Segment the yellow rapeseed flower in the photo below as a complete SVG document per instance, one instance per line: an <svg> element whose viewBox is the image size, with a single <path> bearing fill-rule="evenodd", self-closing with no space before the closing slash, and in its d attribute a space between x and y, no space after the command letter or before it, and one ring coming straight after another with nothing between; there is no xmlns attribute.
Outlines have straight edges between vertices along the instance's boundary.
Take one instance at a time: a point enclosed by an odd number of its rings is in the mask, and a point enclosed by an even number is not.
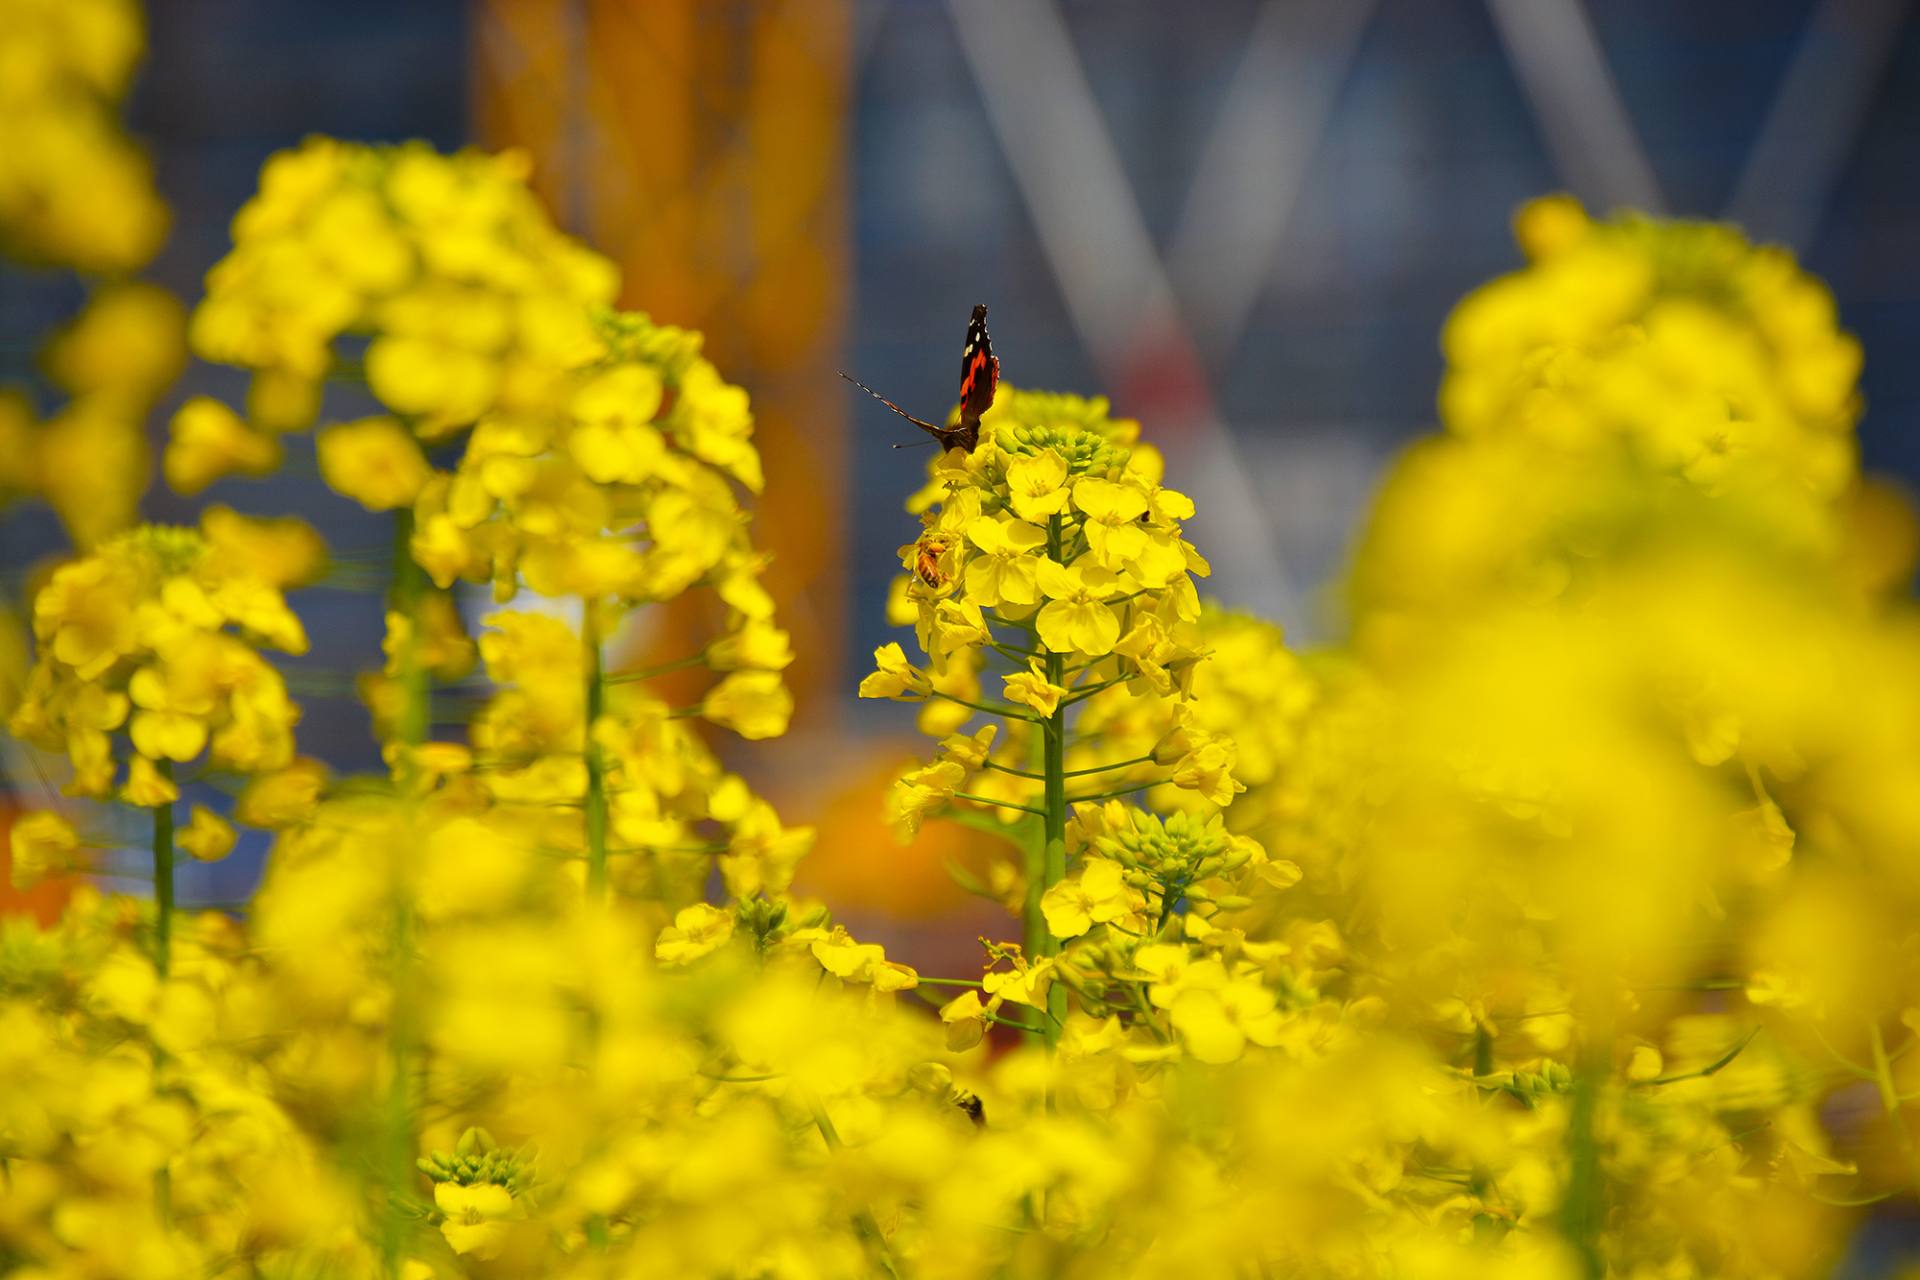
<svg viewBox="0 0 1920 1280"><path fill-rule="evenodd" d="M329 428L320 433L315 444L322 476L330 487L375 512L410 505L429 479L430 467L411 435L392 417L375 416Z"/></svg>

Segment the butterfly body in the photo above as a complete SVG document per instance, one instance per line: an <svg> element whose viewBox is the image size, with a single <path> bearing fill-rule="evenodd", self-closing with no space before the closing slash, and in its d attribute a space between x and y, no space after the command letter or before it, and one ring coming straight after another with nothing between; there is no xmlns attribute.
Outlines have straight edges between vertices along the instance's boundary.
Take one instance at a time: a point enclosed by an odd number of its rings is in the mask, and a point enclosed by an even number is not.
<svg viewBox="0 0 1920 1280"><path fill-rule="evenodd" d="M918 418L843 372L841 376L928 434L944 448L958 448L970 453L978 446L981 416L992 406L999 378L999 363L993 352L986 324L987 306L979 304L973 308L963 348L959 402L959 422L951 427L937 425Z"/></svg>

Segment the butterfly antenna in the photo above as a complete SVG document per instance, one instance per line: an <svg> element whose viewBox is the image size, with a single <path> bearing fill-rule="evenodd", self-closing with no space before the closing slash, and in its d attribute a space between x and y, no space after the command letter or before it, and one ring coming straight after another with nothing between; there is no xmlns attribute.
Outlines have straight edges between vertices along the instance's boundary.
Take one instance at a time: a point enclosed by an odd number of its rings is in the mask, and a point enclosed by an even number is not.
<svg viewBox="0 0 1920 1280"><path fill-rule="evenodd" d="M839 371L840 376L883 404L898 415L929 431L940 430L931 424L923 421L910 414L880 394L843 371Z"/></svg>

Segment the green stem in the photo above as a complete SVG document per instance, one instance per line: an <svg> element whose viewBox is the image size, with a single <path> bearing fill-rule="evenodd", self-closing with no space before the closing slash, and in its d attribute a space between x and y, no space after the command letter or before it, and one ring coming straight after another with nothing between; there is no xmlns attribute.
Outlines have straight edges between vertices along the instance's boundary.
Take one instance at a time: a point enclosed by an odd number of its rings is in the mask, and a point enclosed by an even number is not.
<svg viewBox="0 0 1920 1280"><path fill-rule="evenodd" d="M1104 800L1129 795L1165 783L1167 779L1137 782L1133 784L1103 792L1069 797L1068 804L1076 804Z"/></svg>
<svg viewBox="0 0 1920 1280"><path fill-rule="evenodd" d="M1170 1035L1159 1026L1154 1008L1150 1004L1144 987L1137 983L1126 983L1125 986L1131 994L1133 1003L1139 1014L1138 1024L1147 1026L1157 1039L1164 1043L1170 1041Z"/></svg>
<svg viewBox="0 0 1920 1280"><path fill-rule="evenodd" d="M1005 718L1022 720L1034 723L1041 723L1040 716L1020 711L1011 707L974 702L939 690L930 690L929 695L978 711Z"/></svg>
<svg viewBox="0 0 1920 1280"><path fill-rule="evenodd" d="M411 1018L413 999L411 976L415 921L406 857L396 851L390 865L392 959L390 973L392 992L388 1037L389 1079L383 1119L381 1247L383 1273L392 1280L398 1280L410 1251L412 1222L405 1204L415 1176L416 1144L413 1089L416 1055ZM421 608L427 585L424 573L412 556L410 546L414 522L410 507L395 512L389 593L390 607L409 621L409 637L398 662L402 703L396 730L403 749L395 781L406 800L405 819L410 828L416 813L412 802L416 749L427 740L432 706L428 673L419 661ZM409 850L415 842L407 838L398 847Z"/></svg>
<svg viewBox="0 0 1920 1280"><path fill-rule="evenodd" d="M587 881L589 896L595 899L605 898L607 882L607 800L604 762L594 739L594 726L604 711L605 684L602 649L592 601L585 601L582 620L585 679L585 732L584 751L587 775L587 790L585 800L585 834L588 860Z"/></svg>
<svg viewBox="0 0 1920 1280"><path fill-rule="evenodd" d="M171 801L153 807L152 851L156 912L154 959L156 969L163 979L170 973L172 926L175 904L175 883L174 814ZM156 762L156 770L161 778L170 782L173 777L172 761L163 759Z"/></svg>
<svg viewBox="0 0 1920 1280"><path fill-rule="evenodd" d="M1112 771L1154 761L1153 756L1147 755L1126 760L1074 770L1068 770L1063 773L1064 778L1072 778ZM983 762L986 768L1031 780L1044 781L1045 773L1011 767L988 759Z"/></svg>
<svg viewBox="0 0 1920 1280"><path fill-rule="evenodd" d="M1000 764L990 759L983 761L984 766L988 769L1031 780L1044 780L1045 775L1039 772L1017 768Z"/></svg>
<svg viewBox="0 0 1920 1280"><path fill-rule="evenodd" d="M1606 1269L1599 1242L1605 1211L1605 1190L1595 1123L1599 1097L1607 1072L1605 1048L1590 1048L1576 1068L1567 1136L1570 1173L1560 1213L1561 1232L1580 1260L1582 1274L1593 1280L1603 1277Z"/></svg>
<svg viewBox="0 0 1920 1280"><path fill-rule="evenodd" d="M1072 778L1116 770L1140 764L1153 762L1154 757L1150 754L1108 764L1068 771L1062 776Z"/></svg>
<svg viewBox="0 0 1920 1280"><path fill-rule="evenodd" d="M166 801L153 807L152 849L156 912L153 958L157 972L163 981L169 975L171 964L172 922L175 904L175 883L174 816L172 801ZM171 1169L164 1165L155 1171L153 1179L156 1211L161 1223L170 1227L172 1219ZM162 778L170 782L173 777L173 761L162 759L156 762L156 770ZM156 1066L165 1056L156 1044L153 1050Z"/></svg>
<svg viewBox="0 0 1920 1280"><path fill-rule="evenodd" d="M1063 700L1043 724L1044 833L1041 895L1065 878L1065 832L1068 810L1066 795L1065 749L1067 700ZM1058 1043L1060 1027L1067 1016L1067 997L1065 987L1056 982L1049 987L1048 1002L1049 1021L1042 1028L1049 1049ZM1046 681L1058 687L1064 678L1065 656L1049 649L1044 658ZM1059 515L1049 518L1049 553L1056 561L1061 557L1062 527ZM1043 914L1040 920L1044 955L1058 955L1060 941L1046 928Z"/></svg>
<svg viewBox="0 0 1920 1280"><path fill-rule="evenodd" d="M400 1278L411 1246L411 1219L404 1205L415 1178L414 1085L415 1053L411 1023L412 1000L411 967L414 927L411 895L396 864L392 885L392 1002L388 1038L390 1080L385 1101L382 1171L384 1202L381 1220L383 1273L391 1280Z"/></svg>
<svg viewBox="0 0 1920 1280"><path fill-rule="evenodd" d="M968 792L957 791L953 793L955 798L993 807L1009 809L1036 815L1043 815L1045 811L1034 807L1011 802L996 800Z"/></svg>
<svg viewBox="0 0 1920 1280"><path fill-rule="evenodd" d="M1130 677L1120 676L1074 690L1071 694L1062 700L1062 705L1070 705L1086 699L1113 686L1125 683Z"/></svg>
<svg viewBox="0 0 1920 1280"><path fill-rule="evenodd" d="M399 676L403 697L397 730L400 742L406 747L401 768L404 775L411 775L413 768L413 750L426 741L431 712L428 673L419 661L421 604L426 588L426 576L411 555L410 546L414 523L412 509L403 507L395 512L390 585L390 607L409 621L409 637L399 663Z"/></svg>
<svg viewBox="0 0 1920 1280"><path fill-rule="evenodd" d="M602 675L605 684L619 684L645 680L688 668L704 665L707 661L708 654L704 651L688 657L647 668Z"/></svg>
<svg viewBox="0 0 1920 1280"><path fill-rule="evenodd" d="M868 1207L862 1206L853 1215L856 1232L871 1246L882 1269L890 1276L898 1278L900 1273L884 1233ZM842 1145L837 1131L823 1105L815 1098L808 1096L807 1101L817 1129L829 1151L838 1151Z"/></svg>
<svg viewBox="0 0 1920 1280"><path fill-rule="evenodd" d="M1025 897L1022 910L1024 952L1029 958L1043 955L1049 942L1049 933L1042 908L1042 898L1045 890L1046 844L1046 825L1043 815L1040 823L1027 822L1026 838L1023 842L1025 885ZM1031 772L1032 777L1044 781L1046 753L1045 730L1032 739L1033 764L1042 767ZM1037 1009L1021 1015L1027 1019L1027 1029L1037 1035L1044 1033L1043 1021Z"/></svg>
<svg viewBox="0 0 1920 1280"><path fill-rule="evenodd" d="M1901 1109L1901 1100L1892 1073L1892 1063L1878 1024L1869 1023L1868 1029L1876 1083L1884 1110L1894 1131L1915 1189L1920 1193L1920 1155Z"/></svg>

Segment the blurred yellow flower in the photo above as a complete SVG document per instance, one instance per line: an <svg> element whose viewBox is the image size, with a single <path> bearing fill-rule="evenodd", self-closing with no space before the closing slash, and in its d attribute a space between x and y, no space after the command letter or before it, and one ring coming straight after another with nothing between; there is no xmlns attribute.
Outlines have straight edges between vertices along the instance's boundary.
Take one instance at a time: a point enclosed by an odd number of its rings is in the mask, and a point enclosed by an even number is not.
<svg viewBox="0 0 1920 1280"><path fill-rule="evenodd" d="M26 889L51 876L60 874L75 867L80 841L71 824L60 814L47 810L38 810L17 816L10 825L9 838L12 883L18 888Z"/></svg>
<svg viewBox="0 0 1920 1280"><path fill-rule="evenodd" d="M176 843L193 857L204 862L219 861L230 853L237 838L232 826L203 805L193 805L188 823L176 833Z"/></svg>
<svg viewBox="0 0 1920 1280"><path fill-rule="evenodd" d="M707 693L701 704L701 716L710 722L729 729L750 740L777 736L785 732L793 711L793 699L777 672L739 670L730 673Z"/></svg>
<svg viewBox="0 0 1920 1280"><path fill-rule="evenodd" d="M734 915L704 903L699 903L682 909L675 915L673 924L661 930L654 944L655 958L662 964L683 965L708 955L727 943L734 934Z"/></svg>
<svg viewBox="0 0 1920 1280"><path fill-rule="evenodd" d="M230 474L266 475L280 464L281 448L276 438L250 428L223 402L197 395L184 403L170 421L171 438L162 463L167 484L177 492L191 496Z"/></svg>
<svg viewBox="0 0 1920 1280"><path fill-rule="evenodd" d="M328 486L375 512L410 505L425 485L432 471L415 440L394 418L374 416L321 431L315 441L321 473Z"/></svg>

